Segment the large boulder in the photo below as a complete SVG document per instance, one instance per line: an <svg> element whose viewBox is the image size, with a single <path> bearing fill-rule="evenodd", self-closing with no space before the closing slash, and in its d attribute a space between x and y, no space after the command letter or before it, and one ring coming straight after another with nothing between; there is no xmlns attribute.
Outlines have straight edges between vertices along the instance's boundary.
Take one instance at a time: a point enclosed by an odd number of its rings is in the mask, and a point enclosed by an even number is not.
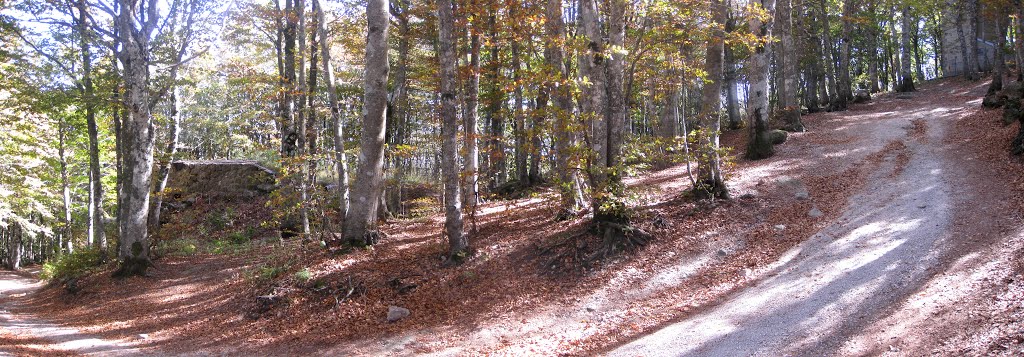
<svg viewBox="0 0 1024 357"><path fill-rule="evenodd" d="M1004 88L1001 95L1005 95L1004 105L1003 120L1004 124L1008 125L1019 120L1024 114L1024 110L1022 110L1021 99L1024 92L1020 83L1018 82L1012 82L1003 87Z"/></svg>
<svg viewBox="0 0 1024 357"><path fill-rule="evenodd" d="M275 189L275 173L257 162L249 160L178 160L171 163L167 192L171 195L176 197L200 195L227 198L250 198L269 193Z"/></svg>
<svg viewBox="0 0 1024 357"><path fill-rule="evenodd" d="M770 142L774 145L779 145L785 142L788 138L788 132L781 130L773 130L768 133L768 137Z"/></svg>

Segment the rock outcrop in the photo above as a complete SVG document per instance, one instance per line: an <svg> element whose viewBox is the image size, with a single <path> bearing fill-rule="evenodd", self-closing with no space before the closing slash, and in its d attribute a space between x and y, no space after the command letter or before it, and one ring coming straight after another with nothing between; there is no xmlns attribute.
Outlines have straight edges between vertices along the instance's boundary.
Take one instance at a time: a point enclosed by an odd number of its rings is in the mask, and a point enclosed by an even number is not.
<svg viewBox="0 0 1024 357"><path fill-rule="evenodd" d="M223 198L251 198L269 193L275 189L275 173L257 162L248 160L180 160L171 162L171 171L166 191L169 196L179 199L199 195Z"/></svg>

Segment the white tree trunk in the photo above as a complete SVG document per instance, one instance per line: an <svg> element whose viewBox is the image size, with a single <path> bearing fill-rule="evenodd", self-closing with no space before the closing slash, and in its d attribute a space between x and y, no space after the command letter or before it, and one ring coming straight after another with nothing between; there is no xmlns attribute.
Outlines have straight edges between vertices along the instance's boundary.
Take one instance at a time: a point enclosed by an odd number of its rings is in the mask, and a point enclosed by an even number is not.
<svg viewBox="0 0 1024 357"><path fill-rule="evenodd" d="M748 77L750 82L749 95L748 115L750 123L750 137L746 155L750 159L761 159L769 157L775 153L768 135L768 77L770 54L770 46L759 44L754 50L750 57L748 69ZM759 39L766 40L771 38L772 32L772 22L763 22L754 16L748 20L749 27ZM775 0L761 0L753 2L770 14L774 12Z"/></svg>
<svg viewBox="0 0 1024 357"><path fill-rule="evenodd" d="M390 23L388 14L389 0L369 0L367 6L368 32L365 64L364 99L364 113L358 166L350 209L345 220L345 239L353 245L364 245L376 243L378 210L383 184L383 167L387 101L387 88L389 66L387 34Z"/></svg>
<svg viewBox="0 0 1024 357"><path fill-rule="evenodd" d="M440 114L442 122L442 171L444 187L445 225L445 232L449 242L449 257L457 261L469 246L463 231L458 158L458 123L456 103L456 80L457 76L454 31L453 27L455 22L451 0L437 0L438 11L437 15L438 23L440 74L440 89L441 105Z"/></svg>
<svg viewBox="0 0 1024 357"><path fill-rule="evenodd" d="M119 58L123 66L124 94L124 104L128 115L122 129L124 148L123 186L120 193L119 214L119 234L118 255L121 265L119 273L123 275L142 275L151 263L149 256L148 216L155 138L150 107L150 99L148 86L150 38L158 20L155 1L148 1L143 5L130 0L119 0L120 12L116 19L119 43L121 47ZM136 27L136 19L145 19L140 25Z"/></svg>

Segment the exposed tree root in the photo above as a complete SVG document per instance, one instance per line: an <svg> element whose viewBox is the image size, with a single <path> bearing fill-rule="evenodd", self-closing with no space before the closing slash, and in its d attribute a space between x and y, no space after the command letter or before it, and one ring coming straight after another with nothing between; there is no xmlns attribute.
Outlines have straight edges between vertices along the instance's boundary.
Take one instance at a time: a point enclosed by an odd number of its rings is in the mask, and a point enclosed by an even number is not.
<svg viewBox="0 0 1024 357"><path fill-rule="evenodd" d="M638 227L628 224L609 222L595 222L589 229L561 239L550 245L539 249L538 257L543 258L542 267L544 271L555 275L567 273L583 274L601 262L622 252L635 250L649 244L654 238L651 234Z"/></svg>

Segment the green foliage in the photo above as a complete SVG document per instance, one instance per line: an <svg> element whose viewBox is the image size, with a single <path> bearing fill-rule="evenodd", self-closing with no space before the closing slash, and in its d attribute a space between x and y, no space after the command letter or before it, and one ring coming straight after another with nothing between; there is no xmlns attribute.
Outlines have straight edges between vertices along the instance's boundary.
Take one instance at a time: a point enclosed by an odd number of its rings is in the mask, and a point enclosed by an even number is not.
<svg viewBox="0 0 1024 357"><path fill-rule="evenodd" d="M308 268L304 268L293 274L295 275L293 275L297 283L305 283L309 281L312 277L312 273Z"/></svg>
<svg viewBox="0 0 1024 357"><path fill-rule="evenodd" d="M232 232L233 233L228 234L227 239L232 243L237 245L249 243L255 234L255 227L250 226L244 230Z"/></svg>
<svg viewBox="0 0 1024 357"><path fill-rule="evenodd" d="M684 162L688 159L685 147L686 143L684 137L679 137L672 139L643 137L632 137L625 145L623 152L624 171L631 177L645 170L661 169ZM695 135L689 136L691 147L691 156L693 147L697 144Z"/></svg>
<svg viewBox="0 0 1024 357"><path fill-rule="evenodd" d="M49 281L62 281L79 277L88 273L103 264L101 251L99 249L87 248L76 250L74 253L61 255L56 258L44 263L40 276L41 279Z"/></svg>
<svg viewBox="0 0 1024 357"><path fill-rule="evenodd" d="M207 223L210 228L214 231L220 231L224 229L229 226L233 225L234 217L234 210L229 207L222 211L215 211L211 213L207 218Z"/></svg>
<svg viewBox="0 0 1024 357"><path fill-rule="evenodd" d="M158 255L189 256L196 253L200 244L199 242L193 239L173 239L169 240L161 240L154 248L154 252Z"/></svg>

